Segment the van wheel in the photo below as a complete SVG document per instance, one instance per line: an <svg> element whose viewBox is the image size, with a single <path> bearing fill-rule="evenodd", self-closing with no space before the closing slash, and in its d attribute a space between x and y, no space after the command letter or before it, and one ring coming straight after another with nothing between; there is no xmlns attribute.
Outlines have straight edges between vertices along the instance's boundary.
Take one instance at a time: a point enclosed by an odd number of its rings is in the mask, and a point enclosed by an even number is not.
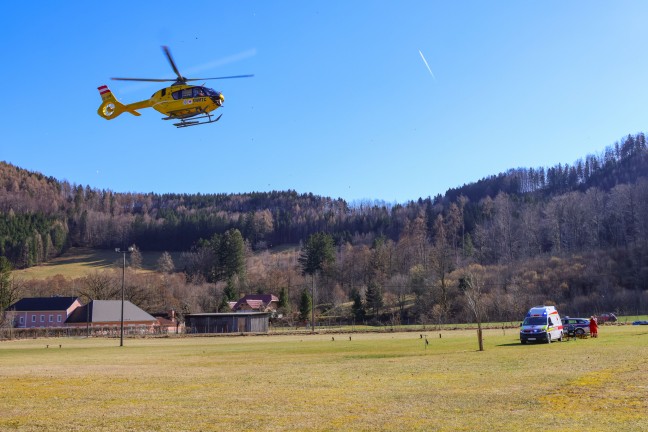
<svg viewBox="0 0 648 432"><path fill-rule="evenodd" d="M582 336L584 334L584 330L582 328L578 328L577 330L576 328L575 334L579 336Z"/></svg>
<svg viewBox="0 0 648 432"><path fill-rule="evenodd" d="M547 343L550 344L552 342L551 338L551 334L549 333L547 333Z"/></svg>
<svg viewBox="0 0 648 432"><path fill-rule="evenodd" d="M521 344L526 344L527 342L527 340L522 339L521 342Z"/></svg>
<svg viewBox="0 0 648 432"><path fill-rule="evenodd" d="M560 336L558 340L561 342L563 342L563 331L562 333L561 331Z"/></svg>

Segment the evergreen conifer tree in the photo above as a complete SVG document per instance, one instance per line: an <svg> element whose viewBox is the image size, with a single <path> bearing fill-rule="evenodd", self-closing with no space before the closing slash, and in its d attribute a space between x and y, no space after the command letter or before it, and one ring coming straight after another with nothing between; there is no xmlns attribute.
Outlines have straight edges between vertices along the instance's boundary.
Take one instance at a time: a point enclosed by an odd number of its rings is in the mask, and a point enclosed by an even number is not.
<svg viewBox="0 0 648 432"><path fill-rule="evenodd" d="M303 289L300 299L299 318L302 322L308 320L310 314L312 309L312 300L310 295L307 289Z"/></svg>
<svg viewBox="0 0 648 432"><path fill-rule="evenodd" d="M278 306L279 308L282 312L286 312L290 310L290 302L287 290L285 287L282 287L279 294L279 302Z"/></svg>
<svg viewBox="0 0 648 432"><path fill-rule="evenodd" d="M378 319L378 315L383 305L383 297L382 288L376 281L372 280L367 284L367 290L365 294L366 302L367 307L371 309L374 315L374 318Z"/></svg>
<svg viewBox="0 0 648 432"><path fill-rule="evenodd" d="M0 256L0 311L4 310L13 302L13 298L11 286L11 274L12 266L5 256Z"/></svg>
<svg viewBox="0 0 648 432"><path fill-rule="evenodd" d="M353 301L352 310L353 316L356 321L360 322L364 321L366 313L361 294L357 289L353 288L351 292L351 300Z"/></svg>

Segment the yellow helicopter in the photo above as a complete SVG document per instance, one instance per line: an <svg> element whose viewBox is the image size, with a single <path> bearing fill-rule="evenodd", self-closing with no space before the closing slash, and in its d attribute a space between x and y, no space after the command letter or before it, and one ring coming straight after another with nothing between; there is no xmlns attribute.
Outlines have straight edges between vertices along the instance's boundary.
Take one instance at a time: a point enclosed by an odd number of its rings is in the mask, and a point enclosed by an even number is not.
<svg viewBox="0 0 648 432"><path fill-rule="evenodd" d="M253 77L255 75L243 75L207 78L200 78L188 79L181 75L172 57L168 47L162 46L163 51L166 55L173 70L178 78L176 79L111 78L112 80L131 81L164 82L173 82L170 87L164 88L154 93L149 99L125 105L118 101L106 85L97 87L102 98L102 103L97 112L103 118L110 120L125 112L136 116L140 116L138 109L152 107L159 112L167 116L162 120L178 120L173 125L179 128L212 123L218 121L222 114L214 118L211 112L222 106L224 101L224 96L219 92L203 86L193 86L186 83L193 81L204 81L209 80Z"/></svg>

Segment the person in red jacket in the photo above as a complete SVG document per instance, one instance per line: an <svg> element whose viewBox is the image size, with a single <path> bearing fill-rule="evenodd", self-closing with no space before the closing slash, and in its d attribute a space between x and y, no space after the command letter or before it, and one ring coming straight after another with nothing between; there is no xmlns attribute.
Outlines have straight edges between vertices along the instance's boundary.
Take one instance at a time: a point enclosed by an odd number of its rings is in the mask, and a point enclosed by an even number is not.
<svg viewBox="0 0 648 432"><path fill-rule="evenodd" d="M598 326L596 317L592 316L589 322L590 334L592 338L597 338L598 336Z"/></svg>

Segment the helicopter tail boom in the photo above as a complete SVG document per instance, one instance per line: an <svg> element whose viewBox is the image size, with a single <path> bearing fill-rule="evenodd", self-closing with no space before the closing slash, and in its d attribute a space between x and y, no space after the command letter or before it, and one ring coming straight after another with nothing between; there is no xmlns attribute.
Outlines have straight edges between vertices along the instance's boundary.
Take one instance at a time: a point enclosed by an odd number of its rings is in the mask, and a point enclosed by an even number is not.
<svg viewBox="0 0 648 432"><path fill-rule="evenodd" d="M136 116L140 116L140 113L131 108L131 109L119 102L115 97L107 86L104 85L97 88L102 98L102 103L97 112L100 116L108 120L110 120L118 116L124 112L128 112Z"/></svg>

